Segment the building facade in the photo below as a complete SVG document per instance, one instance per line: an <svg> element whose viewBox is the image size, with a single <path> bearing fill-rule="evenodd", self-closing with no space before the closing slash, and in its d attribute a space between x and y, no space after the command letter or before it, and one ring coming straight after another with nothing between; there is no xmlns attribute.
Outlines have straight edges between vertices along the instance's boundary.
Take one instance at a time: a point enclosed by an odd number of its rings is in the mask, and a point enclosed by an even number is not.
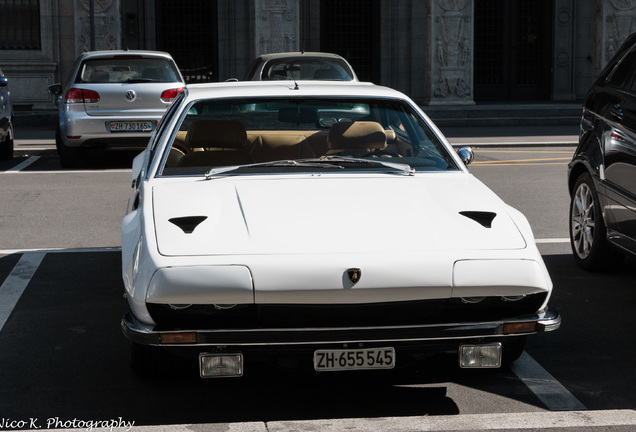
<svg viewBox="0 0 636 432"><path fill-rule="evenodd" d="M589 85L627 36L636 30L636 0L25 0L0 0L0 65L9 79L15 105L36 110L54 109L54 98L46 92L49 85L66 80L76 58L82 51L109 49L150 49L170 52L189 81L219 81L242 77L252 59L261 53L284 51L326 51L341 54L348 59L361 79L392 87L405 92L422 105L471 105L490 102L549 101L575 101L583 98Z"/></svg>

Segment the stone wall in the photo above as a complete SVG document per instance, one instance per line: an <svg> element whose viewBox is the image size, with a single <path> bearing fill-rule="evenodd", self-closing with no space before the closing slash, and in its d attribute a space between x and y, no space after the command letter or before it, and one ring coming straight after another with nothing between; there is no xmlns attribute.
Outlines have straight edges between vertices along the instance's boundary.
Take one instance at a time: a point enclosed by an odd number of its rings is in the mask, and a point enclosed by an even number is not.
<svg viewBox="0 0 636 432"><path fill-rule="evenodd" d="M396 88L410 95L417 103L433 105L473 105L474 36L474 0L380 0L380 84ZM573 100L582 98L591 83L628 35L636 31L636 0L553 0L552 100ZM241 78L253 58L262 53L275 51L320 50L320 0L217 0L218 18L216 25L218 31L219 79ZM54 98L46 92L48 85L66 80L77 56L91 46L89 0L40 0L40 16L41 50L0 50L0 64L9 78L14 104L40 109L54 109ZM94 0L94 49L120 49L123 42L134 41L134 48L156 49L155 1L151 0ZM125 18L131 14L139 19L135 34L129 34Z"/></svg>

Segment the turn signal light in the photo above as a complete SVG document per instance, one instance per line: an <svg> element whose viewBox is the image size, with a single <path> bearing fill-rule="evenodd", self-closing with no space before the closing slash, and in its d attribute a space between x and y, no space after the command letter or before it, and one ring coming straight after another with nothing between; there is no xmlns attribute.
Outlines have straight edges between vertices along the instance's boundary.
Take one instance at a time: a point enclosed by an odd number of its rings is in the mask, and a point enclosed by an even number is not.
<svg viewBox="0 0 636 432"><path fill-rule="evenodd" d="M505 323L503 326L503 334L531 333L536 331L536 322L533 321L529 322L525 322Z"/></svg>
<svg viewBox="0 0 636 432"><path fill-rule="evenodd" d="M178 333L160 333L160 340L162 344L192 344L197 342L197 336L195 332L182 332Z"/></svg>

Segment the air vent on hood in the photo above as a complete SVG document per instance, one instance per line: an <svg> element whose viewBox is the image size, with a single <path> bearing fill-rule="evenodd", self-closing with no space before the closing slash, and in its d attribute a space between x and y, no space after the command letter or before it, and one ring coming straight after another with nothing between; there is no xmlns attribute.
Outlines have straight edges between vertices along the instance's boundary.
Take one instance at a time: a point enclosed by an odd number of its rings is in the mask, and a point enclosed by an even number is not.
<svg viewBox="0 0 636 432"><path fill-rule="evenodd" d="M169 221L178 227L182 229L184 233L188 234L192 233L197 226L207 218L207 216L189 216L185 217L170 218Z"/></svg>
<svg viewBox="0 0 636 432"><path fill-rule="evenodd" d="M476 211L461 211L460 214L477 222L486 228L491 228L492 222L496 216L496 213L492 212Z"/></svg>

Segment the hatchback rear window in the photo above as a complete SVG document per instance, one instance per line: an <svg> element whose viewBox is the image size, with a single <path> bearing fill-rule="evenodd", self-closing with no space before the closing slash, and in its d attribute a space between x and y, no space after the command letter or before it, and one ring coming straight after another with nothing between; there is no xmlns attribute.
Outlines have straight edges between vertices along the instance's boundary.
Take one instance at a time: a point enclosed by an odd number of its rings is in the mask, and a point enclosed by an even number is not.
<svg viewBox="0 0 636 432"><path fill-rule="evenodd" d="M81 66L77 77L75 83L110 83L143 82L180 82L179 75L173 62L163 58L122 57L117 58L88 59Z"/></svg>

